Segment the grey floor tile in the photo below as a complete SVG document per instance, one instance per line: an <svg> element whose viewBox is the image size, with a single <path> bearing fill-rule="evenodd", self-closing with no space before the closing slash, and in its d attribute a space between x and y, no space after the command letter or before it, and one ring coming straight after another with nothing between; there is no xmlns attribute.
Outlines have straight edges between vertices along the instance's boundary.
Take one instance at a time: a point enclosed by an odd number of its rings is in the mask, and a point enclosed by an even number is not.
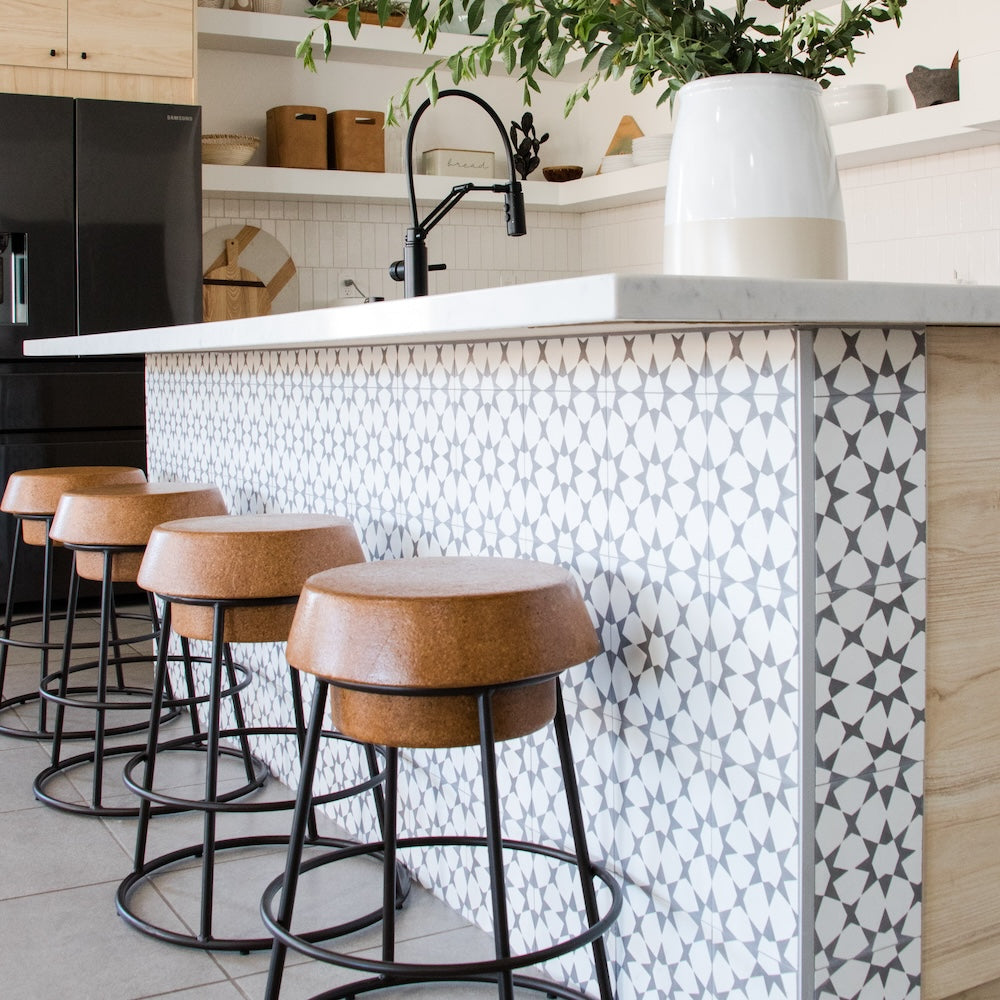
<svg viewBox="0 0 1000 1000"><path fill-rule="evenodd" d="M0 899L30 896L51 891L120 879L130 868L129 855L109 836L101 823L91 818L71 815L46 808L21 810L0 815L3 845L3 874L0 880Z"/></svg>
<svg viewBox="0 0 1000 1000"><path fill-rule="evenodd" d="M227 981L208 985L201 985L188 989L176 990L144 996L140 1000L257 1000L257 998L249 998L237 985Z"/></svg>
<svg viewBox="0 0 1000 1000"><path fill-rule="evenodd" d="M168 991L224 982L226 977L209 955L197 952L183 953L136 933L115 914L112 886L106 883L0 902L0 923L4 928L4 946L0 951L0 978L5 996L31 998L72 997L76 1000L129 1000L161 994Z"/></svg>
<svg viewBox="0 0 1000 1000"><path fill-rule="evenodd" d="M35 741L0 738L2 745L0 752L0 813L24 810L43 807L32 795L31 778L49 764L48 749L45 745Z"/></svg>

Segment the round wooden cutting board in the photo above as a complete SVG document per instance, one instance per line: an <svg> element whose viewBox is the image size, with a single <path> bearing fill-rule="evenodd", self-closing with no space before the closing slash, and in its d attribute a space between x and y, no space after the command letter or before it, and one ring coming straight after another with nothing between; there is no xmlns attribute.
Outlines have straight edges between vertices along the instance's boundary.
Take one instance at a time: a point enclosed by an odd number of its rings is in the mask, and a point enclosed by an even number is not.
<svg viewBox="0 0 1000 1000"><path fill-rule="evenodd" d="M297 272L288 252L277 239L254 226L225 226L209 231L203 238L203 256L207 264L203 281L203 315L205 321L242 318L296 310L299 302Z"/></svg>

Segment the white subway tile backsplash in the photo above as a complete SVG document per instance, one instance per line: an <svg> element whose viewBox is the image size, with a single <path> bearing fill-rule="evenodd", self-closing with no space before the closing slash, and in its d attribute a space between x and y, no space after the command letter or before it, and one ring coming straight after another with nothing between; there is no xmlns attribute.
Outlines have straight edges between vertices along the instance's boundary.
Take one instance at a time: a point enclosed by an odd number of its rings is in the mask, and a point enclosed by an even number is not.
<svg viewBox="0 0 1000 1000"><path fill-rule="evenodd" d="M331 232L329 226L324 226L320 229L319 242L319 266L323 268L331 268L335 267L333 245L333 237Z"/></svg>
<svg viewBox="0 0 1000 1000"><path fill-rule="evenodd" d="M374 229L375 242L374 253L376 265L386 265L397 256L397 249L394 244L390 250L389 229L384 223L373 227Z"/></svg>
<svg viewBox="0 0 1000 1000"><path fill-rule="evenodd" d="M298 268L297 273L299 281L299 288L300 308L307 309L313 307L313 271L308 268Z"/></svg>
<svg viewBox="0 0 1000 1000"><path fill-rule="evenodd" d="M291 222L283 220L277 220L274 224L274 236L283 246L288 247L290 242L291 230Z"/></svg>

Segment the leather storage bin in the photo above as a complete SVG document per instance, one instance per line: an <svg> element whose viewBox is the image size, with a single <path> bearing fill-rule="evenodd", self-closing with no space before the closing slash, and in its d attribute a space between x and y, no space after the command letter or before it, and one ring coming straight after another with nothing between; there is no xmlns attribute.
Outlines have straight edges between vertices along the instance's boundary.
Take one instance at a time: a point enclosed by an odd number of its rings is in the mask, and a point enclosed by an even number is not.
<svg viewBox="0 0 1000 1000"><path fill-rule="evenodd" d="M278 106L268 110L266 114L266 131L267 165L272 166L327 169L327 114L325 108L308 106Z"/></svg>
<svg viewBox="0 0 1000 1000"><path fill-rule="evenodd" d="M328 161L331 169L374 172L385 172L384 143L384 112L353 110L333 111L328 117Z"/></svg>

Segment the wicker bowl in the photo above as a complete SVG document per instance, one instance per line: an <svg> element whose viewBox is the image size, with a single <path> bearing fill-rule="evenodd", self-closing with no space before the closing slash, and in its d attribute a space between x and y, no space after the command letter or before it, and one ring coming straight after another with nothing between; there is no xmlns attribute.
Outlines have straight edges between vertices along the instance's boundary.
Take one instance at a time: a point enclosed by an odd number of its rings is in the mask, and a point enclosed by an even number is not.
<svg viewBox="0 0 1000 1000"><path fill-rule="evenodd" d="M259 145L260 141L258 137L250 135L228 134L204 134L202 138L201 159L203 163L225 165L245 165L251 158Z"/></svg>
<svg viewBox="0 0 1000 1000"><path fill-rule="evenodd" d="M583 167L574 165L561 165L541 168L543 175L547 181L559 183L579 179L583 173Z"/></svg>

